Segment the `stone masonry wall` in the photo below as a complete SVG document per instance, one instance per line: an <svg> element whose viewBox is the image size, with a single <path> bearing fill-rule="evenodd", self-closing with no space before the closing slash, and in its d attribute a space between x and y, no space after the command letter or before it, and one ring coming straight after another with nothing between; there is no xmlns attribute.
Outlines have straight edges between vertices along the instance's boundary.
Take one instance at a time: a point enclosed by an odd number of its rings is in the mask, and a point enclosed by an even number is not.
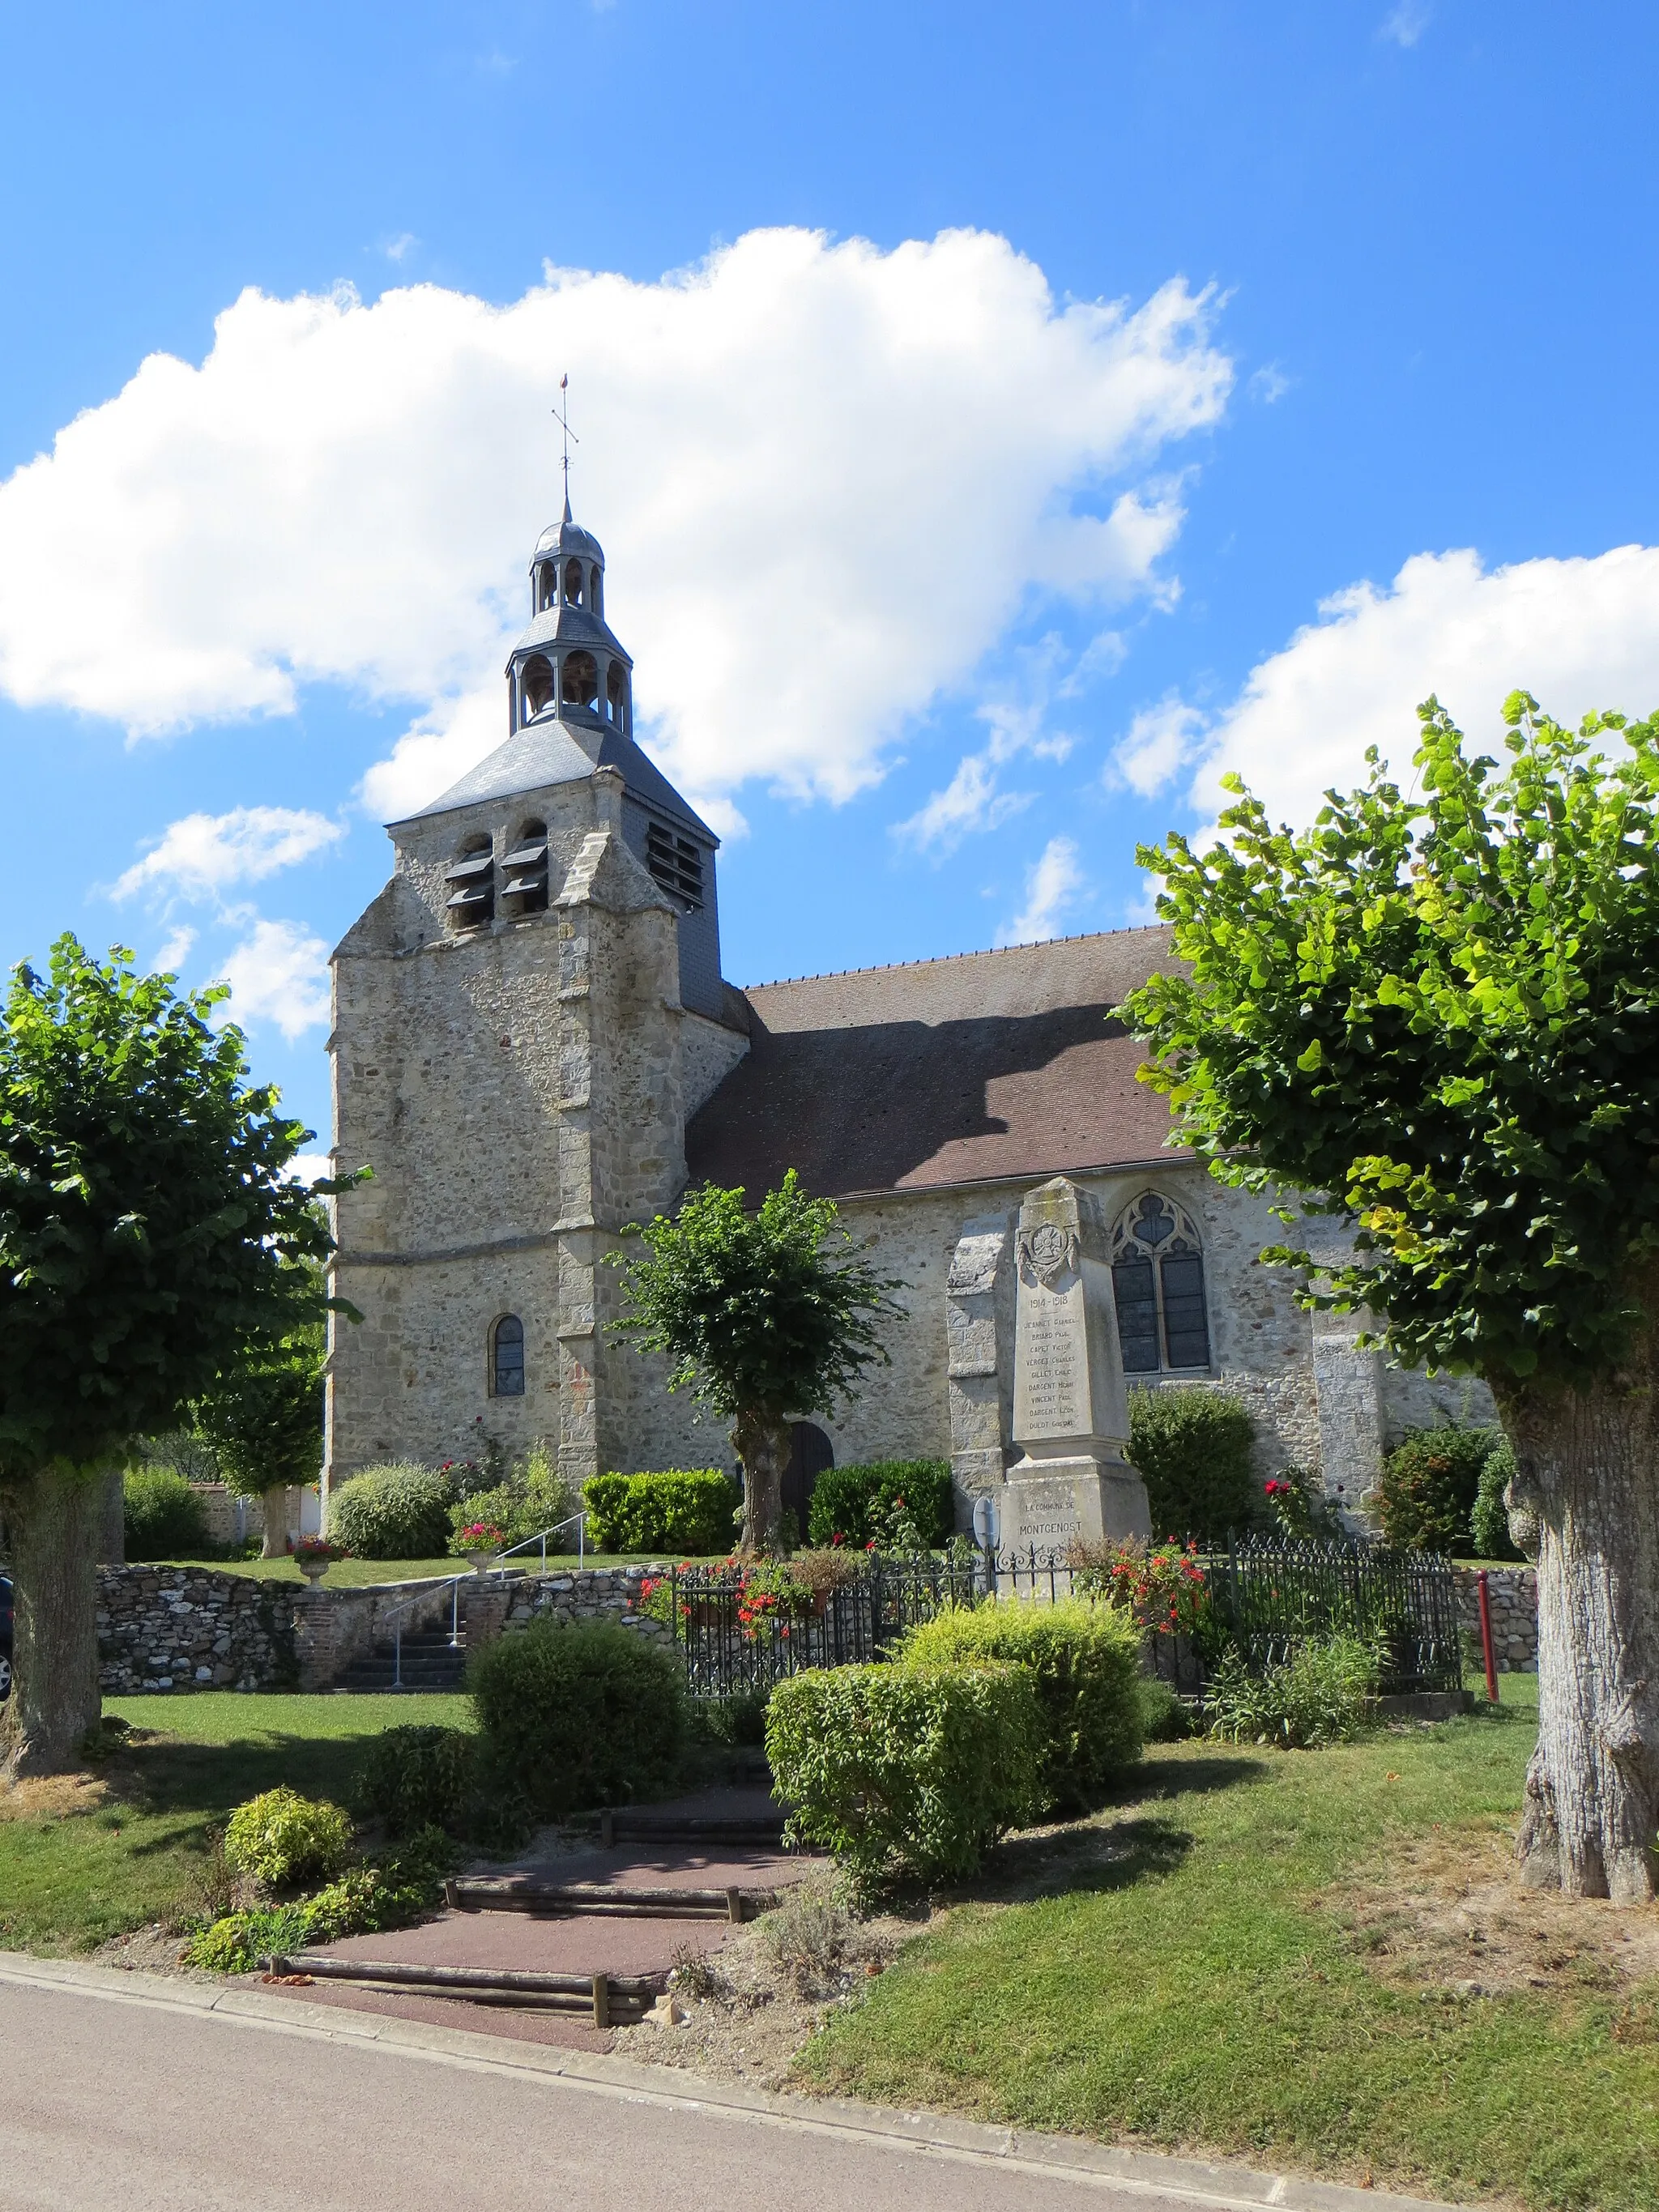
<svg viewBox="0 0 1659 2212"><path fill-rule="evenodd" d="M665 1573L665 1565L631 1565L523 1577L510 1583L503 1630L509 1632L538 1620L550 1620L560 1625L607 1620L652 1637L665 1637L668 1632L662 1623L635 1611L640 1584L646 1577Z"/></svg>
<svg viewBox="0 0 1659 2212"><path fill-rule="evenodd" d="M1498 1672L1536 1673L1538 1665L1537 1589L1535 1570L1528 1565L1487 1569L1489 1607ZM1462 1626L1478 1641L1480 1633L1477 1569L1459 1565L1454 1569Z"/></svg>
<svg viewBox="0 0 1659 2212"><path fill-rule="evenodd" d="M252 1578L200 1570L137 1565L100 1569L97 1616L100 1689L107 1694L229 1687L248 1691L291 1686L297 1678L292 1590Z"/></svg>

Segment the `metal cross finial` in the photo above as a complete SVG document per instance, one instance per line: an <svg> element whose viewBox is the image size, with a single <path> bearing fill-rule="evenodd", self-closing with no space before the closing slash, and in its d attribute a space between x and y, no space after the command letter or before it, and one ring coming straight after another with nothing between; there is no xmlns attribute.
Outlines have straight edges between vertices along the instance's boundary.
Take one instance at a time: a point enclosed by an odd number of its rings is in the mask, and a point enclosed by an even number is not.
<svg viewBox="0 0 1659 2212"><path fill-rule="evenodd" d="M570 430L568 420L568 377L567 373L562 375L560 388L562 403L552 410L560 423L562 435L562 469L564 483L564 520L568 523L572 520L569 499L569 447L572 441L580 444L580 440Z"/></svg>

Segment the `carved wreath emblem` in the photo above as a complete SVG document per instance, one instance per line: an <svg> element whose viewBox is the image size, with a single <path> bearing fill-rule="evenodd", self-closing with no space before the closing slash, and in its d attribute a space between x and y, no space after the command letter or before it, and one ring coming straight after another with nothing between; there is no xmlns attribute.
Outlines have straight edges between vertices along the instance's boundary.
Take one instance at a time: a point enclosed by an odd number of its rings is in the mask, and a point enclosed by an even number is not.
<svg viewBox="0 0 1659 2212"><path fill-rule="evenodd" d="M1037 1280L1048 1287L1075 1264L1077 1241L1075 1232L1053 1223L1044 1223L1030 1231L1023 1232L1020 1238L1022 1261Z"/></svg>

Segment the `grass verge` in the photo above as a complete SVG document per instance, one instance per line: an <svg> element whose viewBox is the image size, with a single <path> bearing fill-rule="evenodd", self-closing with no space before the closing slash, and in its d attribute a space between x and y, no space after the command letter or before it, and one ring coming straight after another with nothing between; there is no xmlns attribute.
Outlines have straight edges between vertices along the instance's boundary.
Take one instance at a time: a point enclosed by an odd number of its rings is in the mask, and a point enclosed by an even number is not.
<svg viewBox="0 0 1659 2212"><path fill-rule="evenodd" d="M1475 1996L1449 1978L1391 1978L1332 1899L1345 1878L1435 1832L1491 1856L1494 1832L1512 1827L1535 1723L1535 1680L1505 1676L1502 1707L1437 1729L1412 1729L1328 1752L1284 1753L1182 1743L1153 1748L1138 1795L1064 1839L1017 1838L996 1854L977 1893L902 1954L857 2009L832 2017L797 2060L798 2077L817 2088L900 2106L941 2106L1016 2124L1275 2160L1400 2190L1606 2212L1649 2212L1659 2200L1659 1980Z"/></svg>
<svg viewBox="0 0 1659 2212"><path fill-rule="evenodd" d="M104 1708L140 1733L84 1778L52 1778L0 1794L0 1944L47 1954L82 1952L150 1923L173 1923L194 1909L208 1863L211 1832L243 1799L284 1782L309 1796L346 1796L366 1739L390 1725L417 1722L471 1726L471 1701L460 1695L270 1695L202 1692L190 1696L108 1698Z"/></svg>

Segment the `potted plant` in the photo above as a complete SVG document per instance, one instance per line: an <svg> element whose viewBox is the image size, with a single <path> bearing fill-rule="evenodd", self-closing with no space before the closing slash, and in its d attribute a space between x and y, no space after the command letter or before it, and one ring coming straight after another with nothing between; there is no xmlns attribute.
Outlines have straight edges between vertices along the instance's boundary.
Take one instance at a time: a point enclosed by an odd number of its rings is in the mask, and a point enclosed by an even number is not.
<svg viewBox="0 0 1659 2212"><path fill-rule="evenodd" d="M333 1562L350 1556L347 1547L331 1542L321 1536L301 1536L293 1546L292 1557L309 1587L318 1586Z"/></svg>
<svg viewBox="0 0 1659 2212"><path fill-rule="evenodd" d="M482 1578L504 1546L505 1532L498 1524L480 1520L465 1525L457 1531L452 1547L457 1554L471 1559L475 1574Z"/></svg>

